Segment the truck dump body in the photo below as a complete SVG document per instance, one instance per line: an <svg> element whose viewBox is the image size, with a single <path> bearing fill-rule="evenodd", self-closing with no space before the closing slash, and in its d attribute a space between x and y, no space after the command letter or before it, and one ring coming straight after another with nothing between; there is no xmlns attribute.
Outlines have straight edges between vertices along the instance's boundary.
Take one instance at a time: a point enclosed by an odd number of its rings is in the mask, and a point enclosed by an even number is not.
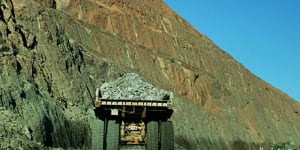
<svg viewBox="0 0 300 150"><path fill-rule="evenodd" d="M149 100L127 99L102 99L101 96L101 92L98 88L96 91L95 110L96 114L102 115L97 117L102 118L104 117L109 118L114 118L118 116L120 117L128 116L132 116L129 118L135 118L149 120L166 120L171 117L171 116L173 112L172 108L173 104L172 95L171 91L168 96L164 97L169 99L161 100ZM120 112L123 116L119 116Z"/></svg>
<svg viewBox="0 0 300 150"><path fill-rule="evenodd" d="M156 107L166 107L171 108L172 103L170 101L160 100L131 100L109 99L102 99L97 101L96 100L97 107L104 106L135 106Z"/></svg>

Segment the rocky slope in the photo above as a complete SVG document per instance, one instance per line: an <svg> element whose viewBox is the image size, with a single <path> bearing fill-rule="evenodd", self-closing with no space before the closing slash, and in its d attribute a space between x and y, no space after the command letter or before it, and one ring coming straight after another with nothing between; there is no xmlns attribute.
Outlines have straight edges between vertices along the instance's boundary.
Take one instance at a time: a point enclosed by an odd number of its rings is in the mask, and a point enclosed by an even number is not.
<svg viewBox="0 0 300 150"><path fill-rule="evenodd" d="M0 118L0 144L2 149L21 147L25 149L65 148L90 149L90 133L89 120L94 117L92 109L95 89L107 81L111 81L128 72L134 72L153 85L175 93L175 111L172 118L174 122L176 149L258 149L258 147L270 148L274 144L282 142L290 142L299 147L300 131L300 104L283 93L255 76L218 47L205 36L197 31L160 0L144 1L132 0L80 0L76 1L66 0L2 0L0 6Z"/></svg>

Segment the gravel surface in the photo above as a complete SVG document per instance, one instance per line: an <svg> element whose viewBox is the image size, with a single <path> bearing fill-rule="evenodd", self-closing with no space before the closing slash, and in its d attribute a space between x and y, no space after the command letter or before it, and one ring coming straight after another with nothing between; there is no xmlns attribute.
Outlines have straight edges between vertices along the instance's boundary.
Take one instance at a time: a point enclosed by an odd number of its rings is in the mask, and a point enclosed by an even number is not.
<svg viewBox="0 0 300 150"><path fill-rule="evenodd" d="M170 96L170 92L168 92L164 90L155 88L155 87L148 83L143 81L142 80L137 74L133 73L128 73L114 81L105 83L100 87L101 94L103 99L109 99L140 100L168 100Z"/></svg>

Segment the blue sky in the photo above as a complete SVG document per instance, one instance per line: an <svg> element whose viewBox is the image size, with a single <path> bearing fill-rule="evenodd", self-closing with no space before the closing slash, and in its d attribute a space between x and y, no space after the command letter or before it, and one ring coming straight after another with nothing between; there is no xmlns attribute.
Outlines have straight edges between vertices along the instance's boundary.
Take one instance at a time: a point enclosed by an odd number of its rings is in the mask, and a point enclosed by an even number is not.
<svg viewBox="0 0 300 150"><path fill-rule="evenodd" d="M164 0L170 7L202 33L206 35L218 45L222 49L228 53L241 63L253 73L270 84L286 93L293 98L300 101L300 0L249 0L245 1L241 0L191 0L187 1L179 0Z"/></svg>

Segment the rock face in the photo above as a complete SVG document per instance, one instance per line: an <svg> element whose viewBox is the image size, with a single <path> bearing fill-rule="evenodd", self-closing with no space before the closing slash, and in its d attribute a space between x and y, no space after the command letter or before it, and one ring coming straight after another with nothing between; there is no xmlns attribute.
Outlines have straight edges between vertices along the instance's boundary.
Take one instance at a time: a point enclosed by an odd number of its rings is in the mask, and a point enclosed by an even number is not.
<svg viewBox="0 0 300 150"><path fill-rule="evenodd" d="M172 118L174 122L176 149L259 149L259 147L269 148L273 145L278 146L278 143L290 143L299 149L300 129L300 104L283 93L255 76L218 47L205 36L197 31L171 10L160 0L147 1L127 0L81 0L77 1L65 0L1 0L0 9L0 145L1 149L13 149L19 147L26 149L47 149L56 148L90 149L90 131L89 122L94 116L92 110L95 90L104 83L112 81L126 73L131 72L139 74L143 79L157 88L174 92L175 98L175 111Z"/></svg>

